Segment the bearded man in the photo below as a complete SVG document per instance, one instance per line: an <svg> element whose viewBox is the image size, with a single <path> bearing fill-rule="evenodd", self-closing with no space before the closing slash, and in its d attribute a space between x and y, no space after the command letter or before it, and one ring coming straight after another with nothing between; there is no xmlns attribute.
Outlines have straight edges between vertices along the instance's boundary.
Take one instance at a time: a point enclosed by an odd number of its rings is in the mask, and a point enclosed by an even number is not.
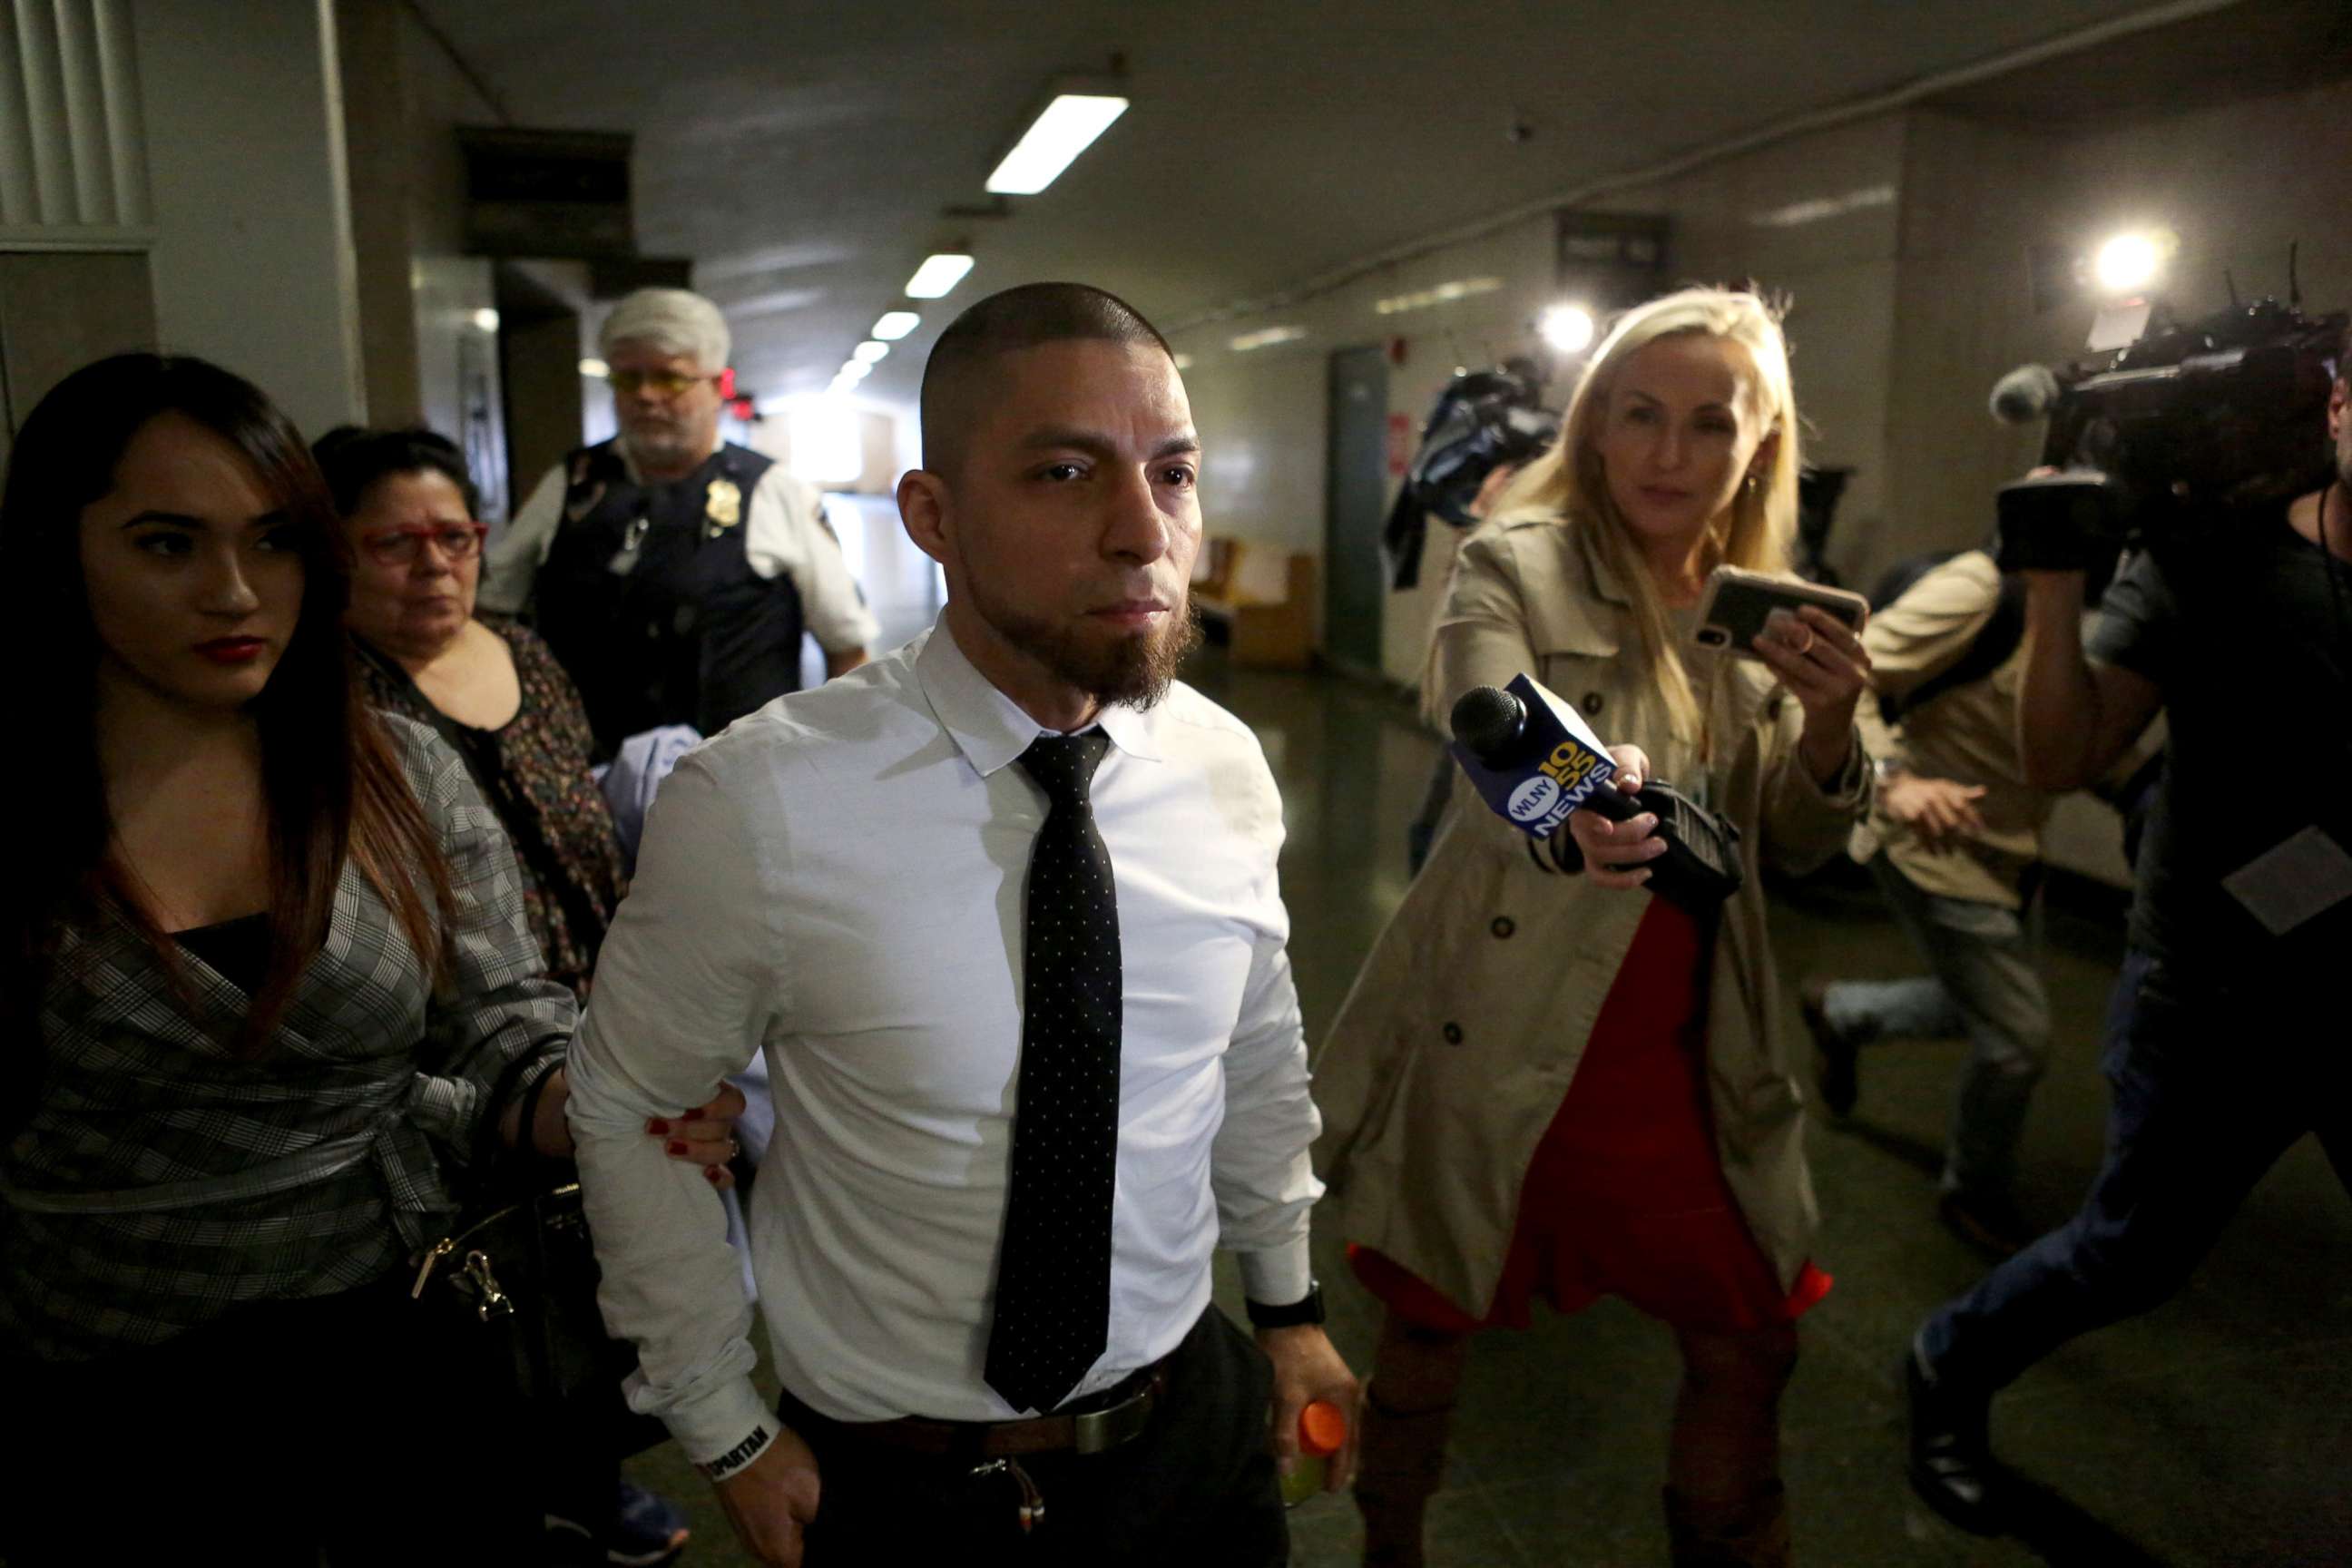
<svg viewBox="0 0 2352 1568"><path fill-rule="evenodd" d="M526 616L575 682L590 721L597 760L610 760L628 736L666 725L688 725L708 735L799 686L803 634L813 635L824 652L829 677L862 663L877 626L848 570L817 491L769 457L719 439L719 416L731 392L730 334L716 305L690 290L648 287L615 304L599 331L619 432L612 440L576 450L542 478L515 518L486 551L478 597L484 610Z"/></svg>
<svg viewBox="0 0 2352 1568"><path fill-rule="evenodd" d="M1310 1399L1354 1412L1358 1385L1326 1338L1307 1256L1315 1112L1276 870L1283 822L1274 780L1250 731L1173 677L1193 637L1186 595L1199 539L1200 445L1167 343L1132 308L1094 288L1044 283L982 300L940 336L922 382L924 464L898 490L908 531L944 569L949 600L929 634L845 679L772 705L689 755L664 784L572 1059L572 1112L610 1324L640 1347L633 1405L665 1417L761 1563L1277 1563L1287 1559L1277 1480ZM751 1384L751 1310L709 1184L675 1182L643 1124L709 1095L757 1051L770 1063L779 1121L752 1196L752 1263L783 1399L771 1411ZM1211 1304L1211 1255L1220 1242L1238 1253L1255 1344ZM1341 1452L1325 1484L1346 1486L1353 1453Z"/></svg>

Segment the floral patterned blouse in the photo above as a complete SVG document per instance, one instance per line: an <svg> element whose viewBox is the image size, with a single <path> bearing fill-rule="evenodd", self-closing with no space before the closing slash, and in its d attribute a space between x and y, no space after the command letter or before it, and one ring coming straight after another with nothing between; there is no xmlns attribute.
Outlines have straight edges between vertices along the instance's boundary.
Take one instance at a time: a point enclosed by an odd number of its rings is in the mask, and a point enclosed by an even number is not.
<svg viewBox="0 0 2352 1568"><path fill-rule="evenodd" d="M515 718L496 731L474 728L440 712L397 662L359 639L362 669L374 704L435 728L460 754L510 836L521 877L526 917L547 961L549 975L585 1000L596 954L626 886L623 846L590 763L592 735L579 695L544 642L523 626L486 620L483 624L509 647L522 696Z"/></svg>

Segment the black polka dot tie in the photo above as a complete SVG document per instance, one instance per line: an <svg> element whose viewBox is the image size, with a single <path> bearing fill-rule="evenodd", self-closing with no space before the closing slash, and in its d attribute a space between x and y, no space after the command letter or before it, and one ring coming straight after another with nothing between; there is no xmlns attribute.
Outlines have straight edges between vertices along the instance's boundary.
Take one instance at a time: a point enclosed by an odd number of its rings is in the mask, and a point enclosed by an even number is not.
<svg viewBox="0 0 2352 1568"><path fill-rule="evenodd" d="M1118 1100L1122 990L1120 946L1111 861L1092 817L1087 788L1109 741L1097 730L1076 736L1041 735L1018 760L1051 802L1033 852L1025 897L1024 1016L1006 1212L984 1375L989 1384L1016 1410L1049 1411L1061 1403L1101 1354L1107 1342Z"/></svg>

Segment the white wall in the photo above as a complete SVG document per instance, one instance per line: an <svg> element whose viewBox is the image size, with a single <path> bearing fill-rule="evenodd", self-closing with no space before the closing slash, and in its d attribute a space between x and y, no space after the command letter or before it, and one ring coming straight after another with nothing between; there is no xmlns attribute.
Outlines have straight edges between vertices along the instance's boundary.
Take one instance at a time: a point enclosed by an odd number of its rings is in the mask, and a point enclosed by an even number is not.
<svg viewBox="0 0 2352 1568"><path fill-rule="evenodd" d="M257 383L310 435L362 416L364 409L331 26L321 0L240 0L236 5L140 5L134 18L153 206L152 270L159 335L164 348L213 357Z"/></svg>

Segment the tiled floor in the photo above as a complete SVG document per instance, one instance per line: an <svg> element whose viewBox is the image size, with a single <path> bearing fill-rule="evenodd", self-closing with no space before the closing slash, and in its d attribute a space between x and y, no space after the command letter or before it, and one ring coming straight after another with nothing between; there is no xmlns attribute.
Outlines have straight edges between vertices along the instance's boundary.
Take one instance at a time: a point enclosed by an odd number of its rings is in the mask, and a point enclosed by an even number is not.
<svg viewBox="0 0 2352 1568"><path fill-rule="evenodd" d="M2031 1541L1979 1542L1950 1530L1913 1502L1901 1482L1895 1359L1919 1316L1977 1278L1981 1263L1933 1220L1932 1178L1960 1046L1887 1045L1865 1058L1863 1104L1847 1127L1816 1124L1810 1146L1825 1219L1819 1260L1838 1278L1835 1292L1805 1321L1803 1359L1787 1401L1785 1450L1801 1562L1841 1566L2352 1563L2352 1205L2313 1142L2298 1145L2261 1187L2192 1286L2164 1310L2068 1347L1996 1406L2000 1448L2047 1492ZM1585 1314L1478 1344L1453 1448L1449 1486L1432 1511L1431 1562L1454 1566L1663 1563L1658 1494L1675 1360L1668 1335L1631 1310L1607 1301ZM1329 1017L1405 883L1402 828L1419 801L1433 745L1389 699L1328 677L1234 674L1211 654L1193 679L1256 728L1282 782L1290 836L1283 864L1296 965L1311 1037ZM2097 1160L2105 1106L2095 1037L2119 940L2114 931L2059 920L2049 963L2060 1046L2028 1131L2023 1194L2033 1217L2054 1222L2070 1211ZM1790 977L1824 966L1887 976L1908 967L1900 938L1864 895L1830 891L1779 903L1774 935ZM743 1563L701 1482L666 1448L637 1461L637 1473L693 1507L698 1534L688 1563ZM1354 1563L1360 1543L1351 1506L1329 1497L1293 1514L1296 1561L1307 1568ZM1337 1257L1338 1237L1318 1235L1319 1273L1329 1286L1334 1339L1361 1366L1373 1314Z"/></svg>

